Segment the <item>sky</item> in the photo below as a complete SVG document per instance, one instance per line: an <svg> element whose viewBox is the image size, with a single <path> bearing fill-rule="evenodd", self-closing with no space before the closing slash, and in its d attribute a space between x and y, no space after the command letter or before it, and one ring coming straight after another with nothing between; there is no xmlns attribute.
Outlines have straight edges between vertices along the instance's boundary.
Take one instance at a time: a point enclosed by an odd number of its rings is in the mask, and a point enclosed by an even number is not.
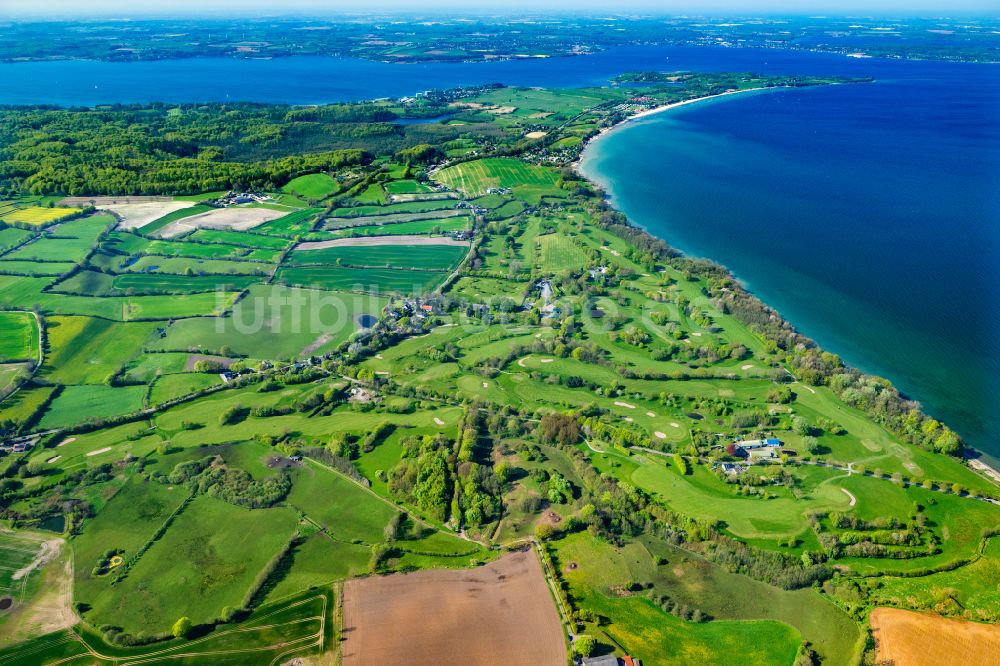
<svg viewBox="0 0 1000 666"><path fill-rule="evenodd" d="M134 0L0 0L0 14L12 16L46 15L50 17L73 18L114 15L129 16L158 13L176 16L198 13L230 11L238 7L239 14L282 14L299 13L320 14L354 10L371 11L403 10L429 12L439 9L485 12L506 9L516 12L564 11L609 12L643 11L662 13L807 14L811 13L877 15L953 15L967 13L983 13L1000 14L996 0L850 0L800 0L793 2L778 0L619 0L611 5L605 0L483 0L472 3L466 0L314 0Z"/></svg>

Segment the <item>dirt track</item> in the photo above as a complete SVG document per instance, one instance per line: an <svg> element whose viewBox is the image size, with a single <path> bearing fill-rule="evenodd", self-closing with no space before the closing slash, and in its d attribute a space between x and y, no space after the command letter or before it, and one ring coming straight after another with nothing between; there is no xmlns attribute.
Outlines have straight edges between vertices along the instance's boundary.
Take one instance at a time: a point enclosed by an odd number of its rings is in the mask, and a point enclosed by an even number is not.
<svg viewBox="0 0 1000 666"><path fill-rule="evenodd" d="M498 664L531 664L535 666L565 666L566 654L562 627L536 555L528 551L508 554L495 562L473 570L436 570L347 581L344 586L343 666L359 666L363 664L406 664L410 666L434 666L446 663L457 663L466 666L492 666Z"/></svg>
<svg viewBox="0 0 1000 666"><path fill-rule="evenodd" d="M344 238L322 241L304 242L299 244L294 250L299 251L305 251L322 249L334 247L400 245L410 246L415 245L443 245L468 247L471 242L447 237L431 237L419 235L398 235L394 236L373 236Z"/></svg>
<svg viewBox="0 0 1000 666"><path fill-rule="evenodd" d="M892 663L896 666L938 666L942 664L961 664L965 666L988 666L996 664L1000 649L1000 626L947 619L934 615L890 608L876 608L871 615L871 624L877 650L877 657L880 663Z"/></svg>

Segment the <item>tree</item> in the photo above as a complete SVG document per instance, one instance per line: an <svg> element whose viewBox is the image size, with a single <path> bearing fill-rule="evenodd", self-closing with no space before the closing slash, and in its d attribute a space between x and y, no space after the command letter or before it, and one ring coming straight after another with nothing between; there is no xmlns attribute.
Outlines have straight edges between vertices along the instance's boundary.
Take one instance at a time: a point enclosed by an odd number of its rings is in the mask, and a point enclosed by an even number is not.
<svg viewBox="0 0 1000 666"><path fill-rule="evenodd" d="M547 414L542 417L539 427L539 435L542 441L548 443L556 442L565 445L577 443L580 437L580 427L576 417L570 415L552 414Z"/></svg>
<svg viewBox="0 0 1000 666"><path fill-rule="evenodd" d="M186 638L189 634L192 628L192 624L191 619L185 616L178 619L174 624L172 628L172 633L175 638Z"/></svg>
<svg viewBox="0 0 1000 666"><path fill-rule="evenodd" d="M795 432L800 435L809 435L811 432L811 428L807 420L799 415L792 418L792 427Z"/></svg>
<svg viewBox="0 0 1000 666"><path fill-rule="evenodd" d="M574 643L574 651L578 654L584 657L588 657L592 655L597 643L594 638L590 636L579 636Z"/></svg>

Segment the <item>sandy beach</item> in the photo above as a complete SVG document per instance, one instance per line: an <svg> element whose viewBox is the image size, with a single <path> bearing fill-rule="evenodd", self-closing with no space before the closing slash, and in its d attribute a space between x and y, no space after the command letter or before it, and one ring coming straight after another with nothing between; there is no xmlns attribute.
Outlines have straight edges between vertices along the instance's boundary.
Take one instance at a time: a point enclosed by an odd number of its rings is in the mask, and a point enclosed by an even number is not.
<svg viewBox="0 0 1000 666"><path fill-rule="evenodd" d="M584 150L586 145L600 137L633 121L680 107L716 98L757 91L768 90L769 88L758 87L731 91L712 95L698 97L663 105L632 114L620 122L614 125L600 129L597 134L586 140ZM574 170L579 172L579 166L583 157L583 150L571 166Z"/></svg>

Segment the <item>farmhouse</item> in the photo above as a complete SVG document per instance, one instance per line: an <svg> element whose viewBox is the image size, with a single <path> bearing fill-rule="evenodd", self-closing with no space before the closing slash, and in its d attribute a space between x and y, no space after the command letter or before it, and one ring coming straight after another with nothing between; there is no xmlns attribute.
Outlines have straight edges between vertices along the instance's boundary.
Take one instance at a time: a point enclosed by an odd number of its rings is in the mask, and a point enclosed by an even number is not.
<svg viewBox="0 0 1000 666"><path fill-rule="evenodd" d="M715 467L722 470L726 475L737 475L742 473L745 471L745 467L736 463L722 462L724 463L718 463Z"/></svg>

